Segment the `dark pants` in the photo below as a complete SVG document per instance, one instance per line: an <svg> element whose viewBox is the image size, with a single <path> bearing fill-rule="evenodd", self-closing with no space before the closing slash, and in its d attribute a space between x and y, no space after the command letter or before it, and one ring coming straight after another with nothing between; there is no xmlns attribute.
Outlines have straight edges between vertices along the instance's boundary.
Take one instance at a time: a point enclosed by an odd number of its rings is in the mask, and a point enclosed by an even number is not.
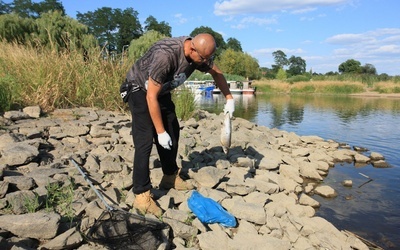
<svg viewBox="0 0 400 250"><path fill-rule="evenodd" d="M154 139L162 167L163 174L169 175L174 174L178 169L176 161L179 137L179 125L175 111L175 106L171 99L171 94L166 94L158 99L161 111L164 127L166 131L170 136L172 141L172 145L171 150L165 149L159 145L157 134L150 116L146 99L146 92L141 90L130 94L128 101L132 117L132 136L135 149L133 167L133 191L136 195L142 193L151 189L150 173L149 166L149 161Z"/></svg>

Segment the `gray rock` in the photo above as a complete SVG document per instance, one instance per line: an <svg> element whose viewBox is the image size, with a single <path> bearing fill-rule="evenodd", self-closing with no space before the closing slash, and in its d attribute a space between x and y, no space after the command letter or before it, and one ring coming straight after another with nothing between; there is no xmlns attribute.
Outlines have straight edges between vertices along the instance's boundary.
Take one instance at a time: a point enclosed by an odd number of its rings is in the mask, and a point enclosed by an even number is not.
<svg viewBox="0 0 400 250"><path fill-rule="evenodd" d="M173 233L174 237L180 237L186 240L194 239L192 238L197 236L197 229L194 227L186 224L180 221L168 218L163 218L163 221L169 225L171 226Z"/></svg>
<svg viewBox="0 0 400 250"><path fill-rule="evenodd" d="M379 161L373 161L372 164L374 167L379 168L385 168L389 167L389 165L386 161L382 160L377 160Z"/></svg>
<svg viewBox="0 0 400 250"><path fill-rule="evenodd" d="M24 176L6 176L5 178L4 176L4 181L8 182L10 188L14 188L14 190L29 190L36 186L33 178Z"/></svg>
<svg viewBox="0 0 400 250"><path fill-rule="evenodd" d="M299 136L291 132L259 126L240 118L233 119L232 147L228 155L223 154L219 141L222 116L198 110L195 117L185 122L181 121L181 135L177 162L183 178L193 184L201 194L218 202L239 221L238 229L225 228L217 223L205 225L195 218L188 207L187 200L190 196L191 191L158 190L157 186L163 175L155 146L153 144L150 161L150 175L154 197L165 212L163 218L171 227L177 249L347 249L353 248L365 249L366 245L339 231L331 224L315 217L315 208L321 205L307 194L313 193L329 197L337 193L332 189L320 184L334 163L347 161L359 164L367 160L349 147L345 149L336 142L315 136ZM0 209L11 207L13 213L21 214L27 212L27 197L32 201L39 200L47 195L46 184L57 183L67 187L73 181L75 185L74 200L70 206L80 224L80 232L86 232L100 215L106 212L105 207L86 181L67 160L71 155L85 171L96 186L100 185L107 202L127 210L132 208L134 197L132 190L132 173L134 150L132 143L130 115L88 108L59 109L40 119L31 119L39 113L35 106L26 118L20 113L15 113L12 119L0 120L9 132L0 133L0 178L0 198ZM41 230L42 224L47 226L41 235L33 235L32 239L40 239L35 246L24 246L39 249L105 249L98 245L84 244L79 234L73 229L66 231L55 223L49 228L43 221L39 227L22 225L18 228L8 229L11 233L18 231L24 232ZM35 148L29 155L20 155L22 150L6 155L11 145L28 145ZM387 164L379 153L371 153L370 159L377 166ZM316 180L303 187L303 178ZM34 223L35 218L29 217L24 224ZM52 229L52 235L43 236L48 229ZM10 233L3 235L11 242ZM50 241L44 242L40 237L47 237ZM16 217L9 220L24 221ZM9 158L12 154L16 154L15 159ZM168 248L163 244L159 250ZM60 236L55 232L66 232ZM146 214L146 218L156 218ZM17 189L34 189L21 191ZM23 237L15 240L21 242Z"/></svg>
<svg viewBox="0 0 400 250"><path fill-rule="evenodd" d="M327 198L329 198L336 197L337 195L336 191L332 188L330 186L324 185L323 185L316 187L314 190L315 193Z"/></svg>
<svg viewBox="0 0 400 250"><path fill-rule="evenodd" d="M27 114L21 111L8 111L4 113L4 118L8 119L12 121L16 121L24 119L27 119L31 117Z"/></svg>
<svg viewBox="0 0 400 250"><path fill-rule="evenodd" d="M32 209L37 206L38 208L39 204L38 201L38 197L32 191L24 190L22 191L18 191L10 193L9 192L6 196L7 202L9 203L14 214L23 214L28 212L28 209Z"/></svg>
<svg viewBox="0 0 400 250"><path fill-rule="evenodd" d="M246 202L242 199L238 199L234 197L233 199L226 199L222 201L222 206L227 209L228 213L229 212L237 218L249 221L259 225L265 224L266 218L264 207L262 205L255 203L248 203Z"/></svg>
<svg viewBox="0 0 400 250"><path fill-rule="evenodd" d="M211 188L215 186L220 182L223 177L229 173L229 171L225 170L218 169L214 167L204 167L195 172L191 170L189 172L189 176L197 182L200 186L205 187L209 187Z"/></svg>
<svg viewBox="0 0 400 250"><path fill-rule="evenodd" d="M76 230L76 228L72 228L59 235L53 239L42 245L39 249L44 249L42 250L51 249L57 250L68 249L72 249L78 246L82 243L83 239L79 231Z"/></svg>
<svg viewBox="0 0 400 250"><path fill-rule="evenodd" d="M0 164L6 164L10 166L17 166L29 163L33 159L39 154L38 148L35 146L33 146L26 142L18 142L13 144L9 147L7 149L3 149L1 152Z"/></svg>
<svg viewBox="0 0 400 250"><path fill-rule="evenodd" d="M370 158L366 156L359 153L358 153L354 155L354 158L355 162L360 163L365 163L370 161Z"/></svg>
<svg viewBox="0 0 400 250"><path fill-rule="evenodd" d="M299 204L307 206L310 206L314 208L320 207L320 203L306 194L304 194L304 193L300 195L299 200Z"/></svg>
<svg viewBox="0 0 400 250"><path fill-rule="evenodd" d="M379 153L375 152L371 152L370 158L375 161L379 160L383 160L385 159L383 155Z"/></svg>
<svg viewBox="0 0 400 250"><path fill-rule="evenodd" d="M226 233L221 230L217 230L219 231L211 231L203 233L197 235L197 240L198 238L200 248L203 250L227 249L228 249L228 245L231 240Z"/></svg>
<svg viewBox="0 0 400 250"><path fill-rule="evenodd" d="M31 106L23 108L23 112L29 116L29 117L34 118L39 118L41 114L41 110L40 106Z"/></svg>
<svg viewBox="0 0 400 250"><path fill-rule="evenodd" d="M38 212L36 213L32 213L20 215L4 215L0 216L0 227L20 237L27 237L37 239L51 239L55 237L57 233L59 223L61 218L59 214L55 213L48 213Z"/></svg>

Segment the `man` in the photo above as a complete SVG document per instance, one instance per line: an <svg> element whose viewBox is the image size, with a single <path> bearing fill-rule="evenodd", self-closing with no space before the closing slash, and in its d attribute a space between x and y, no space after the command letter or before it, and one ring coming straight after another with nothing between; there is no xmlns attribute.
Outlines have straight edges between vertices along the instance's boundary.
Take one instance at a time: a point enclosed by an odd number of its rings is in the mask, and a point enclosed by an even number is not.
<svg viewBox="0 0 400 250"><path fill-rule="evenodd" d="M213 62L212 57L216 49L215 39L209 34L199 34L193 38L189 37L166 38L155 43L132 67L127 74L126 81L121 87L121 95L129 105L132 117L132 135L135 148L133 168L133 177L135 200L133 206L142 213L150 213L160 217L163 211L153 200L150 191L151 187L149 165L149 159L154 139L164 175L159 185L162 189L174 188L178 190L188 190L194 187L180 178L176 161L180 129L170 91L182 84L196 69L203 72L207 72L211 74L216 84L227 99L224 111L232 114L234 110L234 101L225 78L220 70Z"/></svg>

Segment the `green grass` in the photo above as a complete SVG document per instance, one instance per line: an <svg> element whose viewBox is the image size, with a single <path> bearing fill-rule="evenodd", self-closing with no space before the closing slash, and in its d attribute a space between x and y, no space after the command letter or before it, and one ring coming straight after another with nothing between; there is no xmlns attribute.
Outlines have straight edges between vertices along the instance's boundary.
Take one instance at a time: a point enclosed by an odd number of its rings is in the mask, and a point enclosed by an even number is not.
<svg viewBox="0 0 400 250"><path fill-rule="evenodd" d="M176 107L176 113L179 119L185 120L189 119L193 114L194 109L195 111L195 100L194 95L190 89L188 88L182 87L172 93L172 98Z"/></svg>
<svg viewBox="0 0 400 250"><path fill-rule="evenodd" d="M257 91L265 93L271 93L275 92L273 87L270 85L255 85L255 86L257 89Z"/></svg>
<svg viewBox="0 0 400 250"><path fill-rule="evenodd" d="M290 92L293 93L314 93L316 90L315 86L311 85L304 85L306 86L296 87L292 88Z"/></svg>
<svg viewBox="0 0 400 250"><path fill-rule="evenodd" d="M30 213L34 213L39 209L41 205L40 206L39 198L38 194L35 193L35 197L33 198L28 197L26 196L22 199L24 199L24 206L27 212Z"/></svg>
<svg viewBox="0 0 400 250"><path fill-rule="evenodd" d="M71 206L74 200L74 184L71 180L63 185L59 183L51 183L46 186L47 194L45 202L45 209L48 211L56 211L66 219L70 221L74 220L75 214L74 216L74 211Z"/></svg>
<svg viewBox="0 0 400 250"><path fill-rule="evenodd" d="M323 91L324 93L335 94L345 94L358 93L363 91L363 89L361 86L357 85L328 85L324 87Z"/></svg>

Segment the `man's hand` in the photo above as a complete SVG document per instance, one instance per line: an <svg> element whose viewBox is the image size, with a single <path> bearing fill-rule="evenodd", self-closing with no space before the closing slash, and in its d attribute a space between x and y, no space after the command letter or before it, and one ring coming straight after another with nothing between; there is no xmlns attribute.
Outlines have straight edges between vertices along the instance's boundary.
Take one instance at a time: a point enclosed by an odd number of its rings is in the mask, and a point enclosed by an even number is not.
<svg viewBox="0 0 400 250"><path fill-rule="evenodd" d="M227 99L226 103L224 107L224 114L228 113L228 111L231 119L233 114L233 113L235 110L235 108L234 99Z"/></svg>
<svg viewBox="0 0 400 250"><path fill-rule="evenodd" d="M169 135L165 130L163 133L158 134L158 141L161 146L166 149L170 150L172 145L172 141L170 136Z"/></svg>

